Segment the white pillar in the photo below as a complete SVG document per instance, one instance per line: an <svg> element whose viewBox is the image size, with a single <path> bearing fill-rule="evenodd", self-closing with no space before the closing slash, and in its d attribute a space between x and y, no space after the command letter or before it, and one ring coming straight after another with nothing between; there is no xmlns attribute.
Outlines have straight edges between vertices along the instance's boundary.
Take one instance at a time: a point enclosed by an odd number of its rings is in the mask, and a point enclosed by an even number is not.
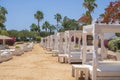
<svg viewBox="0 0 120 80"><path fill-rule="evenodd" d="M94 32L93 39L93 65L92 63L93 67L92 78L92 80L97 80L97 63L98 65L97 61L98 49L98 35L95 33Z"/></svg>
<svg viewBox="0 0 120 80"><path fill-rule="evenodd" d="M86 52L87 44L87 39L86 41L87 34L85 33L83 33L82 37L83 41L82 39L83 44L82 49L82 63L84 64L86 62L86 58L87 50Z"/></svg>
<svg viewBox="0 0 120 80"><path fill-rule="evenodd" d="M3 39L3 46L5 46L5 39Z"/></svg>
<svg viewBox="0 0 120 80"><path fill-rule="evenodd" d="M68 53L69 59L68 61L70 64L71 60L71 36L72 38L71 34L72 34L69 30L68 41Z"/></svg>
<svg viewBox="0 0 120 80"><path fill-rule="evenodd" d="M104 45L104 34L102 33L100 34L101 40L101 53L102 59L106 58L107 56L106 49Z"/></svg>

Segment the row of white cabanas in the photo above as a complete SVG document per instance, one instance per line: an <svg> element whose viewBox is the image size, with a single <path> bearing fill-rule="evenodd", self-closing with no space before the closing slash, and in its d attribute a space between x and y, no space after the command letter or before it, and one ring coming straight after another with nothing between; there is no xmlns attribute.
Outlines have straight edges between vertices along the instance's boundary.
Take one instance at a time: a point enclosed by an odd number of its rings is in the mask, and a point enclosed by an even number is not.
<svg viewBox="0 0 120 80"><path fill-rule="evenodd" d="M64 57L65 58L65 62L70 62L68 63L74 62L78 62L76 61L80 62L81 60L80 61L81 49L81 43L80 43L81 41L82 31L81 31L72 30L68 31L56 33L53 35L47 36L49 37L42 38L41 43L42 45L48 49L52 49L53 52L51 53L59 53L58 56L58 58ZM77 40L77 44L76 42Z"/></svg>
<svg viewBox="0 0 120 80"><path fill-rule="evenodd" d="M2 62L7 61L13 58L13 56L19 56L23 54L25 52L31 51L33 48L33 42L31 43L27 44L29 43L25 44L27 43L19 45L19 48L6 49L4 46L6 45L0 47L0 62Z"/></svg>
<svg viewBox="0 0 120 80"><path fill-rule="evenodd" d="M76 61L80 60L79 61L81 62L82 60L82 64L80 65L72 65L73 71L72 70L73 75L77 75L79 73L75 70L82 70L84 71L82 67L81 69L81 66L86 67L89 72L89 74L83 74L86 76L92 79L93 80L120 80L120 62L118 61L105 61L103 60L107 58L107 50L104 46L104 38L105 40L104 34L107 33L120 33L120 24L94 24L86 26L82 27L84 28L82 32L81 31L77 31L73 30L74 31L68 31L57 33L55 33L55 34L42 39L41 43L43 47L49 48L53 50L57 50L57 52L65 54L61 55L62 57L65 56L65 58L69 63L72 62L71 60L73 59L74 62L74 59L75 58L71 58L75 55L71 55L73 54L71 53L76 54L72 50L75 44L75 42L72 42L71 41L71 36L76 36L79 38L78 45L79 46L78 51L79 53L74 57L78 60L75 60ZM90 33L93 37L93 40L92 53L87 52L87 46L86 35L90 35ZM100 53L98 53L98 46L99 38L101 41L101 46ZM80 40L81 40L81 38L83 43L81 47ZM75 76L76 78L74 79L78 80L78 78L79 77ZM90 58L91 60L91 61L86 59ZM74 37L74 41L75 41L76 38ZM76 57L78 56L78 59ZM77 51L76 49L75 52ZM58 56L59 58L59 53Z"/></svg>
<svg viewBox="0 0 120 80"><path fill-rule="evenodd" d="M63 58L65 63L69 62L67 63L79 62L83 62L85 59L86 58L87 61L92 60L93 53L92 52L92 48L90 47L87 48L87 41L86 39L87 35L92 35L92 32L89 32L93 29L92 28L91 26L87 26L86 28L85 26L83 31L77 30L73 30L62 32L56 33L53 35L48 36L44 38L42 38L41 42L42 46L43 46L48 49L50 49L53 51L51 52L47 52L50 53L59 53L58 56L58 61L61 62L61 58L62 60ZM99 59L105 58L106 57L105 53L103 56L103 54L99 54ZM105 51L105 50L104 46L102 44L102 48L104 48L104 49L101 50ZM81 45L81 40L83 42L82 44L84 45ZM104 41L103 39L102 43ZM87 55L84 54L87 53ZM88 51L90 52L85 52ZM100 52L102 53L102 51ZM86 57L84 57L85 55Z"/></svg>

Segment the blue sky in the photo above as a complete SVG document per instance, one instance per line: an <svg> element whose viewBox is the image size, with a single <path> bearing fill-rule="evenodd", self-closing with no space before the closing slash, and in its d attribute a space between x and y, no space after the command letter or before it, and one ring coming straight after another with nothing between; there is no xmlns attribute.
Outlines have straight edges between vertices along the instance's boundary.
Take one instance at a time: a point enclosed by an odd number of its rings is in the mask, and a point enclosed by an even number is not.
<svg viewBox="0 0 120 80"><path fill-rule="evenodd" d="M41 27L44 21L48 21L52 24L56 24L56 22L54 18L54 15L57 13L59 13L63 16L61 17L68 16L70 18L72 18L78 20L86 10L85 9L82 5L82 4L84 0L0 0L0 5L3 6L7 9L8 13L6 16L7 16L7 21L5 23L7 29L9 30L14 29L18 30L27 29L29 30L30 29L29 27L32 23L36 23L37 25L37 21L34 17L34 15L38 9L44 13L44 18L40 23ZM109 4L109 2L113 1L117 1L115 0L96 0L96 2L98 5L98 6L94 11L92 15L94 20L95 19L98 18L100 14L104 12L104 10Z"/></svg>

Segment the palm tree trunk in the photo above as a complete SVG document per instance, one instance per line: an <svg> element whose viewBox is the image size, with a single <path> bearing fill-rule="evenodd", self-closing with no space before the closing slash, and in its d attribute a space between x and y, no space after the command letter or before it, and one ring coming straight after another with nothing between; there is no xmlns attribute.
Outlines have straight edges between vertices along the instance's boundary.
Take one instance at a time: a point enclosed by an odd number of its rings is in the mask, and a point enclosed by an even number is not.
<svg viewBox="0 0 120 80"><path fill-rule="evenodd" d="M38 31L40 36L40 30L41 32L39 24L39 19L38 22Z"/></svg>
<svg viewBox="0 0 120 80"><path fill-rule="evenodd" d="M92 17L90 13L90 25L92 22Z"/></svg>
<svg viewBox="0 0 120 80"><path fill-rule="evenodd" d="M45 30L47 33L47 28Z"/></svg>
<svg viewBox="0 0 120 80"><path fill-rule="evenodd" d="M59 29L58 24L58 20L57 23L57 32Z"/></svg>

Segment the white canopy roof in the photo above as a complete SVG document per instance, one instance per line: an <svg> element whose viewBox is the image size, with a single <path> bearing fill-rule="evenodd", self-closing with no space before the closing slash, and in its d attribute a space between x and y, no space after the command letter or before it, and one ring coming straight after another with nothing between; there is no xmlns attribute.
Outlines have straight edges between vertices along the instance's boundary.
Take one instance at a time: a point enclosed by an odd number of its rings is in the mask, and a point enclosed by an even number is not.
<svg viewBox="0 0 120 80"><path fill-rule="evenodd" d="M0 39L4 40L5 39L13 39L9 37L4 35L0 35Z"/></svg>

